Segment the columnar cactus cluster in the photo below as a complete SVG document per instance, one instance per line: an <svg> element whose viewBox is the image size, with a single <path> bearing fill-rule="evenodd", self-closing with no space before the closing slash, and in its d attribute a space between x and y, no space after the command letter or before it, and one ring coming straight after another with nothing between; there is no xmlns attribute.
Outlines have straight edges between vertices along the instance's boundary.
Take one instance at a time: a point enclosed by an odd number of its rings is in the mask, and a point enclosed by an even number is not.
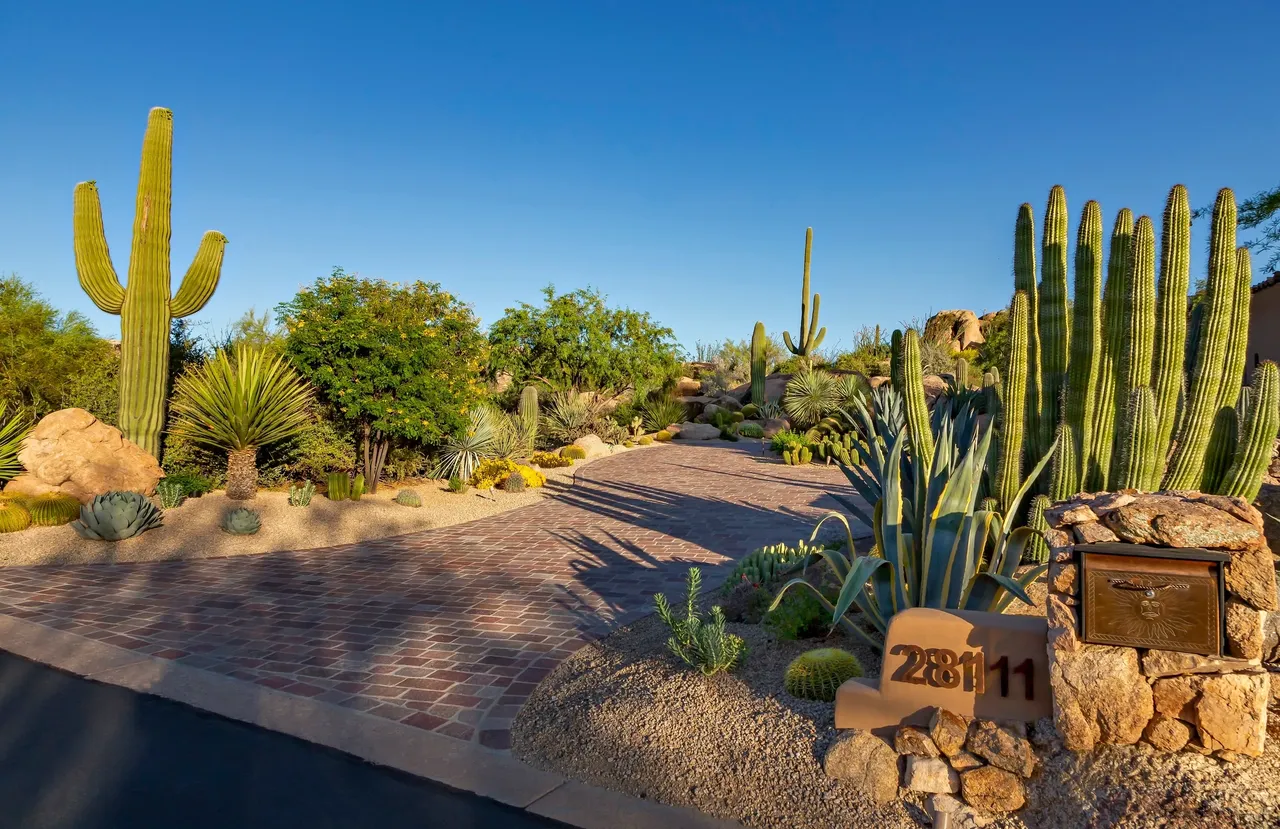
<svg viewBox="0 0 1280 829"><path fill-rule="evenodd" d="M1158 271L1153 220L1121 209L1113 225L1105 285L1102 280L1100 207L1092 201L1085 204L1076 238L1074 300L1068 307L1066 289L1066 199L1061 187L1051 190L1041 244L1042 273L1037 284L1033 213L1029 204L1020 206L1015 227L1015 292L1011 307L1010 358L998 390L1001 397L999 463L993 492L1003 507L1015 493L1020 470L1057 444L1055 464L1038 489L1059 500L1079 491L1123 488L1195 490L1250 498L1255 497L1271 450L1261 447L1274 436L1280 416L1280 376L1269 362L1255 372L1254 395L1243 394L1252 273L1247 249L1236 247L1236 204L1231 189L1220 190L1213 212L1207 287L1188 324L1191 213L1185 188L1179 184L1171 190L1163 216Z"/></svg>
<svg viewBox="0 0 1280 829"><path fill-rule="evenodd" d="M172 148L173 116L169 109L152 108L144 139L127 285L121 285L109 254L96 182L80 182L74 190L74 242L75 260L81 286L101 311L121 315L121 349L119 426L126 437L158 459L160 454L160 437L164 422L171 320L195 314L209 301L219 280L226 239L219 231L205 232L194 259L177 292L171 293L170 270Z"/></svg>

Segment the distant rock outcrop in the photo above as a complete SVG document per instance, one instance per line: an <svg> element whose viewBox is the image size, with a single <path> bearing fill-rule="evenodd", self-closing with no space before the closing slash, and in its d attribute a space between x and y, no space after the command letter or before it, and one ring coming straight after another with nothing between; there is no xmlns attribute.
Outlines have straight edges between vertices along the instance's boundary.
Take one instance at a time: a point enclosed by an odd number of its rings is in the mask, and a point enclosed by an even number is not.
<svg viewBox="0 0 1280 829"><path fill-rule="evenodd" d="M945 310L935 314L927 320L924 332L924 338L931 341L949 345L954 351L962 351L985 342L980 320L972 310Z"/></svg>

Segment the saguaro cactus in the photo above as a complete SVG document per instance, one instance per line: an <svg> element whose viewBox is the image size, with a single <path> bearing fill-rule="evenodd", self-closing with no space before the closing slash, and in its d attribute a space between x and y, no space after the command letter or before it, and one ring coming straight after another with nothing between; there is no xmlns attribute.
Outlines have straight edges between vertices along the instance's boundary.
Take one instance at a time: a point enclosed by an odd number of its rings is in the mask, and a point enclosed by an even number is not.
<svg viewBox="0 0 1280 829"><path fill-rule="evenodd" d="M751 402L758 406L765 402L765 381L767 370L765 353L766 341L766 331L763 322L757 322L754 328L751 343L750 362Z"/></svg>
<svg viewBox="0 0 1280 829"><path fill-rule="evenodd" d="M902 355L903 336L901 330L896 329L891 333L890 344L891 351L890 360L890 380L893 387L899 391L903 390Z"/></svg>
<svg viewBox="0 0 1280 829"><path fill-rule="evenodd" d="M539 422L540 411L538 391L536 386L529 385L522 390L518 403L518 416L525 424L529 424L536 428Z"/></svg>
<svg viewBox="0 0 1280 829"><path fill-rule="evenodd" d="M1156 325L1152 371L1152 383L1158 424L1155 449L1161 474L1166 461L1176 420L1179 393L1182 389L1187 335L1187 296L1189 283L1191 214L1186 188L1180 184L1174 186L1169 194L1163 216L1159 279L1156 304Z"/></svg>
<svg viewBox="0 0 1280 829"><path fill-rule="evenodd" d="M1107 488L1110 471L1115 428L1114 408L1117 404L1117 366L1120 354L1125 347L1124 308L1133 230L1133 218L1130 209L1124 208L1118 214L1113 226L1108 257L1107 278L1103 293L1103 327L1105 343L1099 365L1095 403L1097 413L1093 426L1093 458L1088 465L1089 478L1084 485L1086 489L1099 490Z"/></svg>
<svg viewBox="0 0 1280 829"><path fill-rule="evenodd" d="M1166 489L1197 489L1202 488L1207 449L1218 413L1227 359L1227 348L1235 315L1236 259L1235 251L1237 212L1233 191L1225 187L1218 194L1212 216L1208 282L1203 302L1206 306L1198 335L1194 369L1191 373L1181 430L1163 483Z"/></svg>
<svg viewBox="0 0 1280 829"><path fill-rule="evenodd" d="M812 296L812 315L809 310L810 296L810 266L812 242L812 227L806 230L803 274L800 328L798 339L794 343L789 332L784 331L783 337L786 345L791 352L797 356L808 358L820 345L826 333L825 327L818 330L820 302L820 295L815 292Z"/></svg>
<svg viewBox="0 0 1280 829"><path fill-rule="evenodd" d="M911 448L915 456L932 463L934 448L928 408L924 394L923 374L918 332L913 329L908 329L903 338L902 368L903 378L902 393Z"/></svg>
<svg viewBox="0 0 1280 829"><path fill-rule="evenodd" d="M171 319L193 315L205 305L218 284L226 239L219 231L207 231L176 294L171 294L170 269L172 145L172 111L156 107L150 111L143 147L127 286L122 286L110 258L95 181L77 183L74 193L74 252L81 286L101 311L121 316L121 349L119 425L125 436L158 459L164 418Z"/></svg>
<svg viewBox="0 0 1280 829"><path fill-rule="evenodd" d="M1102 220L1100 204L1090 200L1084 207L1078 229L1075 256L1075 288L1065 421L1071 425L1066 435L1074 443L1068 451L1060 440L1054 478L1065 497L1080 491L1088 475L1088 465L1093 453L1093 430L1095 395L1102 349ZM1063 460L1069 450L1075 463L1070 467L1065 466Z"/></svg>
<svg viewBox="0 0 1280 829"><path fill-rule="evenodd" d="M1056 184L1051 190L1045 216L1042 241L1042 275L1039 286L1037 327L1041 352L1040 409L1037 415L1037 442L1044 449L1052 443L1062 409L1062 393L1066 386L1070 348L1070 314L1067 303L1067 280L1068 217L1065 190Z"/></svg>
<svg viewBox="0 0 1280 829"><path fill-rule="evenodd" d="M1003 398L998 470L995 490L1002 510L1007 510L1014 499L1022 481L1022 458L1027 406L1027 388L1030 318L1029 300L1025 292L1018 289L1014 295L1010 312L1010 345L1008 367L1003 378Z"/></svg>

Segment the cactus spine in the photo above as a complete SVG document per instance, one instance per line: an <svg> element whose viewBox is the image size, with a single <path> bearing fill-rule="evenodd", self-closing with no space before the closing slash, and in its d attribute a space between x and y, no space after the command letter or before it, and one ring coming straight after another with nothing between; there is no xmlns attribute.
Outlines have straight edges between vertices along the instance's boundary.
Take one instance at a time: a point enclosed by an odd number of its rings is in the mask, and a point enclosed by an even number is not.
<svg viewBox="0 0 1280 829"><path fill-rule="evenodd" d="M1010 344L1008 368L1003 379L1002 421L999 451L999 461L995 491L1002 509L1007 509L1014 499L1022 481L1022 454L1026 420L1028 373L1030 305L1027 293L1019 289L1014 295L1010 312Z"/></svg>
<svg viewBox="0 0 1280 829"><path fill-rule="evenodd" d="M1027 296L1029 329L1027 343L1025 350L1027 366L1025 375L1027 411L1025 415L1031 438L1030 452L1038 458L1041 452L1038 442L1038 417L1044 406L1040 381L1042 374L1042 359L1040 338L1037 322L1039 310L1036 276L1035 233L1033 211L1030 204L1024 203L1019 209L1015 229L1014 272L1015 278L1015 291L1021 291Z"/></svg>
<svg viewBox="0 0 1280 829"><path fill-rule="evenodd" d="M1280 372L1274 362L1266 361L1254 372L1254 398L1246 418L1239 447L1235 458L1218 491L1223 495L1239 497L1251 502L1257 497L1263 475L1269 463L1274 439L1280 428Z"/></svg>
<svg viewBox="0 0 1280 829"><path fill-rule="evenodd" d="M1130 209L1124 208L1118 213L1112 229L1107 268L1107 278L1103 293L1103 327L1105 342L1101 352L1095 398L1098 416L1094 418L1092 442L1093 456L1088 464L1089 478L1084 484L1085 489L1102 490L1107 488L1111 467L1117 399L1117 364L1127 331L1124 325L1124 309L1133 231L1133 218Z"/></svg>
<svg viewBox="0 0 1280 829"><path fill-rule="evenodd" d="M1040 407L1037 413L1037 439L1043 452L1053 441L1062 407L1063 392L1066 386L1070 348L1070 314L1067 303L1067 280L1068 217L1065 191L1059 184L1051 189L1045 216L1042 243L1042 274L1038 299L1038 335L1041 352Z"/></svg>
<svg viewBox="0 0 1280 829"><path fill-rule="evenodd" d="M1064 435L1072 442L1069 447L1060 442L1055 467L1056 486L1067 494L1054 498L1064 498L1081 490L1089 474L1089 463L1093 453L1094 396L1097 389L1102 346L1101 296L1102 292L1102 220L1100 204L1091 200L1084 205L1078 229L1074 262L1075 284L1072 335L1066 399L1065 420L1071 427ZM1074 462L1070 468L1062 465L1063 458L1069 452Z"/></svg>
<svg viewBox="0 0 1280 829"><path fill-rule="evenodd" d="M1155 451L1160 475L1167 459L1176 419L1179 393L1183 386L1183 364L1186 358L1187 334L1187 298L1189 283L1191 214L1186 188L1179 183L1173 187L1168 197L1162 223L1159 285L1156 303L1156 325L1152 371L1152 381L1157 419L1157 433Z"/></svg>
<svg viewBox="0 0 1280 829"><path fill-rule="evenodd" d="M176 294L171 295L170 248L171 227L172 111L156 107L150 111L143 147L127 286L122 286L110 258L96 182L81 182L75 186L73 223L75 260L81 286L101 311L121 316L121 351L119 424L125 436L158 459L160 454L160 436L164 422L171 319L193 315L205 305L218 284L226 239L220 232L208 231L203 236L194 259Z"/></svg>
<svg viewBox="0 0 1280 829"><path fill-rule="evenodd" d="M751 340L750 363L751 402L759 407L765 402L765 381L767 370L765 353L766 343L766 332L763 322L756 322Z"/></svg>
<svg viewBox="0 0 1280 829"><path fill-rule="evenodd" d="M911 448L916 458L921 459L927 464L932 462L934 446L930 422L930 416L924 393L923 375L918 333L913 329L908 329L903 338L902 368L903 378L902 393Z"/></svg>
<svg viewBox="0 0 1280 829"><path fill-rule="evenodd" d="M1227 361L1227 346L1234 322L1236 252L1235 248L1237 216L1234 194L1225 187L1218 194L1213 211L1207 288L1202 303L1206 306L1198 334L1194 369L1191 375L1180 433L1163 484L1166 489L1198 489L1203 485L1207 452L1217 417Z"/></svg>
<svg viewBox="0 0 1280 829"><path fill-rule="evenodd" d="M810 295L810 266L812 242L812 227L806 230L803 273L801 313L799 335L795 343L788 332L783 332L784 341L791 353L807 359L820 345L826 333L826 328L818 330L820 301L820 295L815 292L812 296L812 316L809 311Z"/></svg>

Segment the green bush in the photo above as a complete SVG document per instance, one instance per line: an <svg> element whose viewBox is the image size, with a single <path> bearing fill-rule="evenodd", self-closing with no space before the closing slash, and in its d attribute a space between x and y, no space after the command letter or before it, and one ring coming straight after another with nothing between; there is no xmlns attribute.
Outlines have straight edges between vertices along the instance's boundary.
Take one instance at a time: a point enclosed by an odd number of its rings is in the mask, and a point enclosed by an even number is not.
<svg viewBox="0 0 1280 829"><path fill-rule="evenodd" d="M770 449L776 452L780 452L802 448L810 447L811 443L805 435L788 429L776 433L770 442Z"/></svg>
<svg viewBox="0 0 1280 829"><path fill-rule="evenodd" d="M758 423L752 422L745 422L739 426L737 431L740 436L751 438L762 438L764 434L763 426Z"/></svg>
<svg viewBox="0 0 1280 829"><path fill-rule="evenodd" d="M537 452L532 455L530 459L530 464L543 468L559 468L572 466L574 462L573 458L550 452Z"/></svg>
<svg viewBox="0 0 1280 829"><path fill-rule="evenodd" d="M456 475L453 475L448 480L448 491L455 493L462 493L466 491L467 485L463 479Z"/></svg>
<svg viewBox="0 0 1280 829"><path fill-rule="evenodd" d="M163 480L172 484L176 484L181 487L182 493L186 498L198 498L212 491L215 487L215 481L208 477L191 471L177 471L167 474Z"/></svg>
<svg viewBox="0 0 1280 829"><path fill-rule="evenodd" d="M671 631L667 646L680 660L709 676L735 667L746 651L744 639L725 631L726 618L720 606L712 607L709 619L703 620L697 607L701 583L701 573L697 567L691 567L687 577L687 593L684 619L676 619L664 594L655 594L655 607L658 615Z"/></svg>
<svg viewBox="0 0 1280 829"><path fill-rule="evenodd" d="M773 632L779 639L794 640L824 635L832 625L831 616L824 606L812 593L791 591L786 595L777 607L767 613L764 619L764 626ZM828 600L833 600L835 596L829 596Z"/></svg>

